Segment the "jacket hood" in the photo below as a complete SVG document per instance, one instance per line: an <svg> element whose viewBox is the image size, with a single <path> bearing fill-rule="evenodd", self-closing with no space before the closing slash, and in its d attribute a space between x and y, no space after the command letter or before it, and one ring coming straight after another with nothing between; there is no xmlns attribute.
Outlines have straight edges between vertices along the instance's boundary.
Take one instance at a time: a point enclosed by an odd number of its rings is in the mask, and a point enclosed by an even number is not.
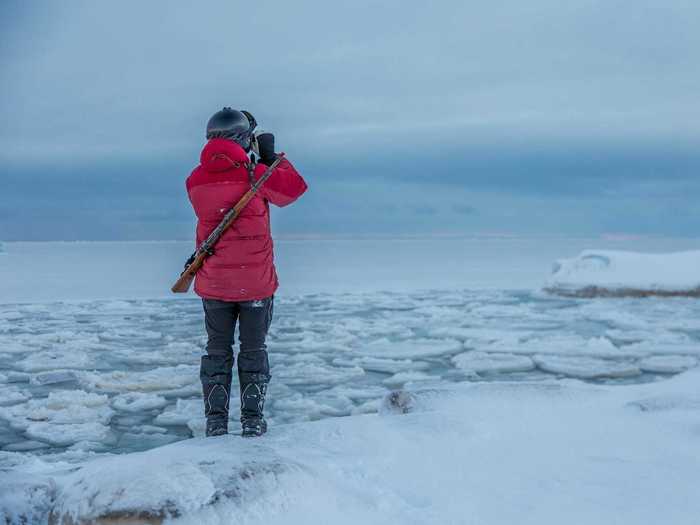
<svg viewBox="0 0 700 525"><path fill-rule="evenodd" d="M200 159L201 166L206 170L210 172L219 172L249 164L249 158L243 148L234 142L226 139L219 138L215 138L208 141L201 152Z"/></svg>

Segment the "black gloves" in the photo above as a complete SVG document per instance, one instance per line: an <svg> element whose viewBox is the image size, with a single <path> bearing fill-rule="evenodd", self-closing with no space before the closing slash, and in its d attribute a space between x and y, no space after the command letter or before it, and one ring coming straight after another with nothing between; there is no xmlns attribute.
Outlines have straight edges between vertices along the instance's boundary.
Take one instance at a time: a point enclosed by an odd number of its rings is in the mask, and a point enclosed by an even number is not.
<svg viewBox="0 0 700 525"><path fill-rule="evenodd" d="M256 136L258 151L262 164L263 163L269 166L276 160L274 135L269 132L262 132Z"/></svg>

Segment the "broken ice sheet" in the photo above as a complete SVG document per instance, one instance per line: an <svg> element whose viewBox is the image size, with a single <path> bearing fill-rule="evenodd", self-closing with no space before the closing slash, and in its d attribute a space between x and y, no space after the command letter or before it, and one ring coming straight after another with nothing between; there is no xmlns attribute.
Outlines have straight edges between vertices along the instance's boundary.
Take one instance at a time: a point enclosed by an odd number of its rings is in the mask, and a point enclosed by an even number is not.
<svg viewBox="0 0 700 525"><path fill-rule="evenodd" d="M422 358L449 355L460 352L463 348L462 343L454 339L437 339L419 338L407 340L392 341L387 338L382 338L362 346L357 352L362 355L380 358L392 358L399 359Z"/></svg>
<svg viewBox="0 0 700 525"><path fill-rule="evenodd" d="M535 366L531 358L524 355L519 355L499 353L489 353L477 351L469 351L453 357L452 361L457 367L466 372L483 373L503 373L520 372L532 370Z"/></svg>
<svg viewBox="0 0 700 525"><path fill-rule="evenodd" d="M587 379L606 378L619 378L640 375L641 371L638 366L633 363L615 361L590 357L580 357L549 355L534 355L533 360L538 367L547 372L553 373L575 378Z"/></svg>
<svg viewBox="0 0 700 525"><path fill-rule="evenodd" d="M698 365L698 359L692 356L670 355L652 356L640 360L639 365L640 369L647 372L668 373L678 373L694 367Z"/></svg>

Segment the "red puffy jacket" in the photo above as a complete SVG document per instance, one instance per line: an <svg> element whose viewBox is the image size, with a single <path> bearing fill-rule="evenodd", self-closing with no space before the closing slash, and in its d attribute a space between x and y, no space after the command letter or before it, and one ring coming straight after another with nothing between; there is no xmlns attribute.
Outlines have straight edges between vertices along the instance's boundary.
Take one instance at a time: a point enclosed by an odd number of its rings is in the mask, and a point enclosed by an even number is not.
<svg viewBox="0 0 700 525"><path fill-rule="evenodd" d="M195 291L200 297L228 301L243 301L266 298L272 295L279 285L273 260L273 244L270 231L269 202L281 207L292 203L306 191L307 185L289 161L285 159L278 166L234 222L223 234L215 246L213 256L208 257L196 276ZM240 146L227 139L216 138L209 141L202 150L200 164L186 180L188 195L198 219L197 230L197 247L211 233L225 215L251 187L248 170L249 157ZM265 172L267 165L257 164L254 174L256 180Z"/></svg>

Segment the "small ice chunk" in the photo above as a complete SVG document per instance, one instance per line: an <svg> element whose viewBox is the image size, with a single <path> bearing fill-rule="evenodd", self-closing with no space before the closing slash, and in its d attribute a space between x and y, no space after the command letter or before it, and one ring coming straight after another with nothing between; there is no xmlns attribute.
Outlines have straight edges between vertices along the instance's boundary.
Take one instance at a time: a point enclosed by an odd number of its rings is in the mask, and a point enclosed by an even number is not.
<svg viewBox="0 0 700 525"><path fill-rule="evenodd" d="M353 408L351 412L353 415L358 414L376 413L380 410L381 404L381 399L371 399Z"/></svg>
<svg viewBox="0 0 700 525"><path fill-rule="evenodd" d="M108 426L102 424L97 422L64 424L58 425L46 422L39 423L31 423L27 428L25 432L28 437L58 446L68 446L82 441L86 441L102 443L114 440L113 436Z"/></svg>
<svg viewBox="0 0 700 525"><path fill-rule="evenodd" d="M272 405L274 413L286 416L293 415L308 420L319 419L325 416L336 417L350 415L353 408L352 402L347 398L338 396L334 397L320 393L315 397L306 396L295 392L294 394L280 398L273 399Z"/></svg>
<svg viewBox="0 0 700 525"><path fill-rule="evenodd" d="M324 364L310 363L300 363L294 366L274 367L272 373L273 376L280 381L288 385L332 385L352 380L365 375L365 371L361 368L357 366L351 367L337 367Z"/></svg>
<svg viewBox="0 0 700 525"><path fill-rule="evenodd" d="M590 357L580 357L548 355L537 355L533 357L535 364L543 371L563 375L570 377L585 379L625 377L640 375L641 371L637 366L632 363L621 362Z"/></svg>
<svg viewBox="0 0 700 525"><path fill-rule="evenodd" d="M534 369L534 364L531 358L527 356L502 353L489 353L477 351L471 351L457 355L452 358L453 363L459 368L467 372L480 373L507 373L528 371Z"/></svg>
<svg viewBox="0 0 700 525"><path fill-rule="evenodd" d="M20 383L29 382L32 376L28 373L15 371L8 371L5 373L6 377L6 381L9 383Z"/></svg>
<svg viewBox="0 0 700 525"><path fill-rule="evenodd" d="M49 447L47 443L31 440L22 440L24 441L8 444L2 447L4 451L13 452L29 452Z"/></svg>
<svg viewBox="0 0 700 525"><path fill-rule="evenodd" d="M172 367L162 367L140 372L131 371L81 372L81 381L87 388L103 392L163 392L192 387L195 383L199 383L199 367L192 365L180 365Z"/></svg>
<svg viewBox="0 0 700 525"><path fill-rule="evenodd" d="M90 393L79 390L52 391L47 398L29 400L28 402L16 405L0 410L0 417L8 420L13 428L23 430L35 422L45 422L51 425L78 424L86 422L96 422L105 425L109 423L114 412L110 407L107 396Z"/></svg>
<svg viewBox="0 0 700 525"><path fill-rule="evenodd" d="M407 340L393 341L383 338L367 344L358 351L362 354L382 358L410 359L415 358L436 357L458 353L463 350L463 346L460 341L453 339L439 339L419 338Z"/></svg>
<svg viewBox="0 0 700 525"><path fill-rule="evenodd" d="M55 384L73 381L77 379L75 372L68 370L55 370L53 371L41 372L32 376L30 380L30 384L35 385L46 385Z"/></svg>
<svg viewBox="0 0 700 525"><path fill-rule="evenodd" d="M390 373L394 373L406 371L412 371L425 370L430 368L430 364L425 362L412 360L408 359L404 360L385 359L372 357L363 357L359 363L362 368L368 371Z"/></svg>
<svg viewBox="0 0 700 525"><path fill-rule="evenodd" d="M14 386L5 386L0 388L0 406L7 406L23 402L30 398L31 394L29 392L21 390Z"/></svg>
<svg viewBox="0 0 700 525"><path fill-rule="evenodd" d="M188 421L197 417L203 417L204 412L204 408L202 399L178 399L175 404L159 415L155 419L155 423L158 425L172 426L179 425L187 425Z"/></svg>
<svg viewBox="0 0 700 525"><path fill-rule="evenodd" d="M16 366L21 370L28 372L52 371L59 369L87 369L95 366L95 361L94 356L84 351L77 350L73 348L65 348L67 349L48 350L30 354L28 357L16 363Z"/></svg>
<svg viewBox="0 0 700 525"><path fill-rule="evenodd" d="M168 402L164 397L149 393L131 392L116 396L112 401L112 407L118 411L136 413L164 407Z"/></svg>
<svg viewBox="0 0 700 525"><path fill-rule="evenodd" d="M20 311L16 310L7 310L9 311L0 312L0 319L11 321L16 321L22 319L24 316ZM2 251L0 246L0 248L0 254Z"/></svg>
<svg viewBox="0 0 700 525"><path fill-rule="evenodd" d="M669 355L667 356L653 356L642 359L639 363L640 369L646 372L659 373L679 373L698 365L698 360L691 356Z"/></svg>
<svg viewBox="0 0 700 525"><path fill-rule="evenodd" d="M390 387L399 387L409 382L416 382L434 379L436 377L419 371L409 371L407 372L399 372L383 380L382 383Z"/></svg>
<svg viewBox="0 0 700 525"><path fill-rule="evenodd" d="M197 361L202 352L201 346L187 341L178 341L176 342L170 342L166 345L157 349L151 349L147 352L136 351L132 348L116 350L113 355L120 361L129 364L162 365L176 365L182 363Z"/></svg>
<svg viewBox="0 0 700 525"><path fill-rule="evenodd" d="M99 335L99 339L105 341L137 340L151 340L149 341L157 340L162 338L162 333L150 330L131 328L118 328L120 329L108 330L100 334Z"/></svg>
<svg viewBox="0 0 700 525"><path fill-rule="evenodd" d="M422 361L416 361L408 359L403 360L379 358L368 356L350 359L346 358L335 358L332 363L341 366L361 366L365 371L385 373L394 373L413 370L425 370L430 368L430 364Z"/></svg>

